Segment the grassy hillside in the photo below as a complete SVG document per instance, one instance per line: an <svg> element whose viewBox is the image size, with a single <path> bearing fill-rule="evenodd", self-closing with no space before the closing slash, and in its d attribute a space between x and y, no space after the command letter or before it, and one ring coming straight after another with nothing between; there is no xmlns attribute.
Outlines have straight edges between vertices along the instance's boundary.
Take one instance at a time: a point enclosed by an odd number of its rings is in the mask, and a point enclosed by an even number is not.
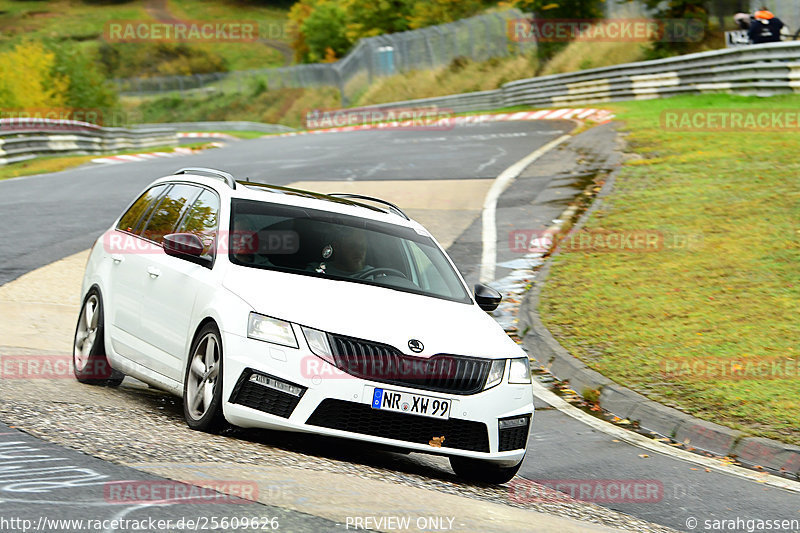
<svg viewBox="0 0 800 533"><path fill-rule="evenodd" d="M529 77L573 71L644 60L651 49L648 45L639 43L599 43L573 42L542 65L533 53L479 62L460 57L446 67L432 70L416 71L378 79L355 94L349 94L351 106L356 106L495 89L508 82ZM147 122L178 120L182 117L186 120L265 120L265 117L292 127L302 127L301 119L305 112L317 107L340 108L340 101L334 89L296 89L271 91L273 94L262 94L266 86L256 80L251 80L247 91L242 94L185 94L181 97L157 95L145 98L125 99L129 108L138 110ZM222 81L217 92L234 92L235 84L227 85Z"/></svg>
<svg viewBox="0 0 800 533"><path fill-rule="evenodd" d="M13 1L5 0L0 3L0 52L10 49L23 39L52 41L77 48L86 54L92 54L102 63L109 77L129 77L239 70L284 65L284 55L275 46L288 46L288 38L284 29L289 9L279 2L277 7L268 7L248 2L231 0L219 2L184 0L155 1L147 0L134 0L122 3L92 2L75 0L31 1ZM233 43L107 43L102 35L108 21L155 21L167 16L183 20L256 20L265 36L276 43L253 42Z"/></svg>
<svg viewBox="0 0 800 533"><path fill-rule="evenodd" d="M265 85L257 80L250 80L242 93L220 92L193 94L123 98L123 103L129 111L135 112L143 122L155 122L215 120L249 120L284 124L293 127L302 127L305 113L314 109L340 107L340 95L336 88L265 90ZM494 89L509 81L532 76L536 69L536 59L526 55L479 62L459 58L446 68L429 71L421 71L379 79L351 101L350 106L364 105L482 90Z"/></svg>
<svg viewBox="0 0 800 533"><path fill-rule="evenodd" d="M340 102L338 91L333 88L309 89L284 89L272 91L261 91L255 90L234 94L217 94L197 96L183 96L177 95L155 98L124 98L122 105L142 122L210 121L239 120L282 124L294 127L302 127L305 115L309 110L337 108Z"/></svg>

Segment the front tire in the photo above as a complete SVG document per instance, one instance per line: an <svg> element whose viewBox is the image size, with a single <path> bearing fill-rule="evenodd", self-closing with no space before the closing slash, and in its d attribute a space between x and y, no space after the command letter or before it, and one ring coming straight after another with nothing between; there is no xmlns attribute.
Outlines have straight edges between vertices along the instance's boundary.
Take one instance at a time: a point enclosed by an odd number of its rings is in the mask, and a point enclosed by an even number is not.
<svg viewBox="0 0 800 533"><path fill-rule="evenodd" d="M489 461L453 456L449 458L451 466L455 473L461 478L468 481L492 484L500 484L508 482L516 475L522 464L522 459L517 465L510 467L504 467Z"/></svg>
<svg viewBox="0 0 800 533"><path fill-rule="evenodd" d="M76 379L82 383L96 385L118 386L124 380L124 374L113 369L107 360L104 343L104 318L102 300L98 290L94 288L88 292L81 308L75 333L73 347L73 369Z"/></svg>
<svg viewBox="0 0 800 533"><path fill-rule="evenodd" d="M214 324L209 323L201 329L192 344L185 374L183 395L184 417L189 427L196 430L208 432L217 432L225 426L225 421L222 409L222 385L223 355L221 339L218 328Z"/></svg>

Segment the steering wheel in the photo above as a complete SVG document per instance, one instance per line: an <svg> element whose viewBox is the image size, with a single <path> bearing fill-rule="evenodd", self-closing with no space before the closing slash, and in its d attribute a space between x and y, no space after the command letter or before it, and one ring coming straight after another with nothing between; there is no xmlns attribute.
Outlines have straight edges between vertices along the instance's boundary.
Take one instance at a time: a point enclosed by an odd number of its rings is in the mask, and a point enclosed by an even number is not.
<svg viewBox="0 0 800 533"><path fill-rule="evenodd" d="M355 277L358 279L365 279L370 276L374 279L379 273L390 274L396 275L406 279L409 279L404 273L398 270L392 268L382 267L376 267L368 270Z"/></svg>

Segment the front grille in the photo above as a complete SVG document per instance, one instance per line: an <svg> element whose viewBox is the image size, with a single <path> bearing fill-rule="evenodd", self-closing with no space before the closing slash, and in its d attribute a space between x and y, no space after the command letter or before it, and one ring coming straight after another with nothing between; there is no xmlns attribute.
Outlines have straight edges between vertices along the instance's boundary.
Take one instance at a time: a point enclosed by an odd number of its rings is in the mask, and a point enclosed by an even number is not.
<svg viewBox="0 0 800 533"><path fill-rule="evenodd" d="M325 399L308 419L307 424L327 428L421 444L428 444L434 438L445 437L441 447L482 452L489 452L488 430L485 424L477 422L457 419L442 420L420 416L373 409L370 405L332 399Z"/></svg>
<svg viewBox="0 0 800 533"><path fill-rule="evenodd" d="M530 417L527 417L526 425L510 428L499 429L499 451L508 451L521 449L525 448L529 432L530 422ZM511 417L515 419L519 417Z"/></svg>
<svg viewBox="0 0 800 533"><path fill-rule="evenodd" d="M305 392L306 388L247 368L243 372L236 384L230 398L230 402L248 407L285 418L289 418ZM253 374L258 374L262 376L283 382L300 389L299 396L282 391L251 381L250 379Z"/></svg>
<svg viewBox="0 0 800 533"><path fill-rule="evenodd" d="M351 375L369 380L434 391L463 395L474 394L483 390L492 360L469 357L440 354L427 358L402 354L399 350L389 345L338 335L329 334L329 341L337 367Z"/></svg>

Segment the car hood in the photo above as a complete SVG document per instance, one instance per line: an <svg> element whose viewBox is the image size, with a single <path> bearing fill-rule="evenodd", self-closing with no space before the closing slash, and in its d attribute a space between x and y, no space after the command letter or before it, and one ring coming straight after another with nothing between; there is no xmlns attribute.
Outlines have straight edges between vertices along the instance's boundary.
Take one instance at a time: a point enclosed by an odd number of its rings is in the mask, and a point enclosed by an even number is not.
<svg viewBox="0 0 800 533"><path fill-rule="evenodd" d="M492 358L521 357L525 355L493 319L476 305L460 303L369 285L239 266L234 265L225 276L224 286L248 303L256 312L302 325L329 332L388 344L407 354L413 354L407 346L410 338L423 342L424 350L417 355L425 357L441 353Z"/></svg>

